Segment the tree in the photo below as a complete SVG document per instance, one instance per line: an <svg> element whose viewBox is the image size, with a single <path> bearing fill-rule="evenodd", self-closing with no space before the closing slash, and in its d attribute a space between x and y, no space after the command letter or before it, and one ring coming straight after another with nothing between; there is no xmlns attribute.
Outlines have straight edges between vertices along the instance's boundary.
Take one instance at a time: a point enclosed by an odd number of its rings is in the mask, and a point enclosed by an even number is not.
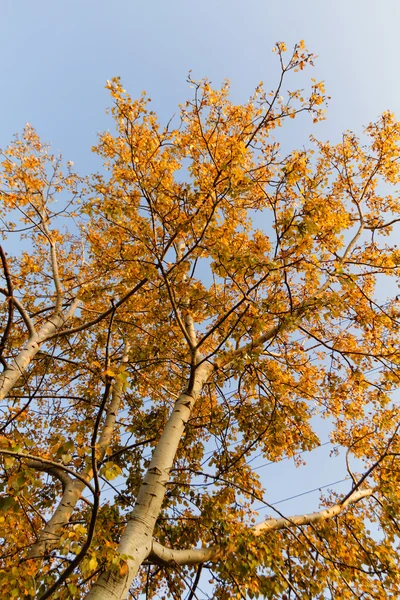
<svg viewBox="0 0 400 600"><path fill-rule="evenodd" d="M109 82L115 130L100 135L95 151L104 161L105 171L84 180L49 151L30 125L3 153L1 190L3 238L19 240L18 253L0 251L3 285L0 392L1 396L1 598L116 598L195 597L202 570L210 572L214 598L390 598L400 593L400 574L398 569L400 410L392 394L399 382L399 308L395 296L383 297L384 283L399 277L400 253L390 235L399 220L400 203L394 189L400 179L399 154L400 125L388 111L365 129L366 143L348 131L337 146L312 140L311 148L283 153L274 135L302 111L322 120L325 101L323 84L314 81L308 98L300 90L281 95L286 76L313 62L302 41L284 63L285 44L276 44L282 73L275 92L267 93L260 84L248 102L239 106L228 100L229 84L216 91L207 81L193 82L194 98L181 107L178 125L160 126L146 96L132 101L117 78ZM286 515L269 505L267 491L251 461L256 452L273 463L319 447L318 418L330 422L330 441L346 450L349 492L342 496L331 490L313 514ZM255 508L269 506L269 516L260 522Z"/></svg>

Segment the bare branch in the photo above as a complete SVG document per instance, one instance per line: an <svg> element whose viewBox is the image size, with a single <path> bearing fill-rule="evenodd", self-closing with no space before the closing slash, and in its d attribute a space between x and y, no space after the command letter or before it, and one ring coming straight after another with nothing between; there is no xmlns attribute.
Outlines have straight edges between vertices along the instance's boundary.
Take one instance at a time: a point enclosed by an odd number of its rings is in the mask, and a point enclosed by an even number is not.
<svg viewBox="0 0 400 600"><path fill-rule="evenodd" d="M37 333L34 325L23 305L15 296L13 296L12 301L12 302L16 307L21 316L24 321L29 333L30 337L31 338L35 337Z"/></svg>
<svg viewBox="0 0 400 600"><path fill-rule="evenodd" d="M377 489L370 488L356 491L350 495L344 502L336 504L326 509L312 513L287 517L269 519L253 527L253 531L256 536L261 535L266 532L271 531L316 523L329 519L343 512L349 505L357 502L366 497L368 497L375 493Z"/></svg>
<svg viewBox="0 0 400 600"><path fill-rule="evenodd" d="M152 549L148 559L162 565L196 565L217 559L222 550L217 546L192 549L175 550L168 548L153 540Z"/></svg>
<svg viewBox="0 0 400 600"><path fill-rule="evenodd" d="M52 236L47 224L46 219L46 214L41 215L42 220L42 224L43 230L48 240L50 246L51 266L53 275L53 279L56 292L56 298L54 314L58 314L61 310L62 306L62 288L60 279L58 262L56 249L56 245L52 238Z"/></svg>

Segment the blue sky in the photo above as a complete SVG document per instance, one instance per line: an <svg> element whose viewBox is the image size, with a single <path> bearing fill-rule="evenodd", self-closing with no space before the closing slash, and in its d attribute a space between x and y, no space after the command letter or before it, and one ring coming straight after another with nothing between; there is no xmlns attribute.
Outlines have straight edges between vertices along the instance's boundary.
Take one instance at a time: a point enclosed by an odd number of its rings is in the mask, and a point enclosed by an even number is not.
<svg viewBox="0 0 400 600"><path fill-rule="evenodd" d="M302 84L310 77L325 80L327 92L331 97L326 121L313 127L305 118L292 126L284 142L296 148L307 143L309 134L339 142L342 131L350 128L357 133L384 110L391 109L400 119L400 83L398 75L400 4L399 0L288 0L284 2L263 0L146 0L57 0L2 0L0 29L2 45L0 111L0 148L6 146L14 133L21 131L28 121L34 126L41 137L63 153L65 160L73 160L78 173L84 174L100 169L100 164L89 148L96 143L96 133L113 125L104 111L111 102L104 87L106 80L118 75L131 95L138 96L145 89L153 101L153 106L164 123L192 93L186 80L189 69L195 79L207 77L217 86L226 78L231 79L234 102L245 101L261 79L267 88L275 87L279 69L276 56L270 52L276 41L283 40L290 47L303 38L308 48L319 56L314 69L308 72ZM329 446L317 450L305 477L302 470L293 471L288 462L267 467L271 502L340 479L340 474L328 466ZM279 507L290 512L313 508L319 496L314 494Z"/></svg>
<svg viewBox="0 0 400 600"><path fill-rule="evenodd" d="M283 40L290 46L304 38L308 48L319 55L315 68L307 75L326 80L327 93L332 97L326 123L313 128L303 122L296 126L293 145L306 143L309 132L333 140L338 139L343 130L350 128L357 132L366 124L388 108L400 114L400 86L398 75L400 3L396 0L338 0L331 2L316 0L273 2L266 0L167 0L83 0L53 1L3 0L1 25L2 55L0 147L5 145L13 133L21 130L26 122L32 123L44 140L49 141L82 171L96 165L96 159L89 154L97 133L111 124L104 110L110 103L104 84L107 79L119 75L130 94L136 97L144 88L153 100L155 109L165 121L191 93L185 78L191 68L194 78L209 77L217 86L225 77L231 80L234 99L238 102L246 100L257 83L262 79L268 88L274 86L278 73L276 57L270 52L276 40Z"/></svg>

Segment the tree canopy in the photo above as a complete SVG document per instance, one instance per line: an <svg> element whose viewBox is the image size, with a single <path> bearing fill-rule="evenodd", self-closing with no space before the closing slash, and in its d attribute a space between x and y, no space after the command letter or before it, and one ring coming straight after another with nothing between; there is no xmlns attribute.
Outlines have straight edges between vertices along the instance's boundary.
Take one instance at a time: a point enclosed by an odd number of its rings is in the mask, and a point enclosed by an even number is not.
<svg viewBox="0 0 400 600"><path fill-rule="evenodd" d="M400 594L399 547L399 496L400 409L393 393L399 382L399 306L394 289L400 273L400 251L393 242L400 209L398 193L400 125L389 111L365 129L362 139L347 131L336 145L314 139L301 149L284 150L277 139L280 126L289 128L299 113L308 113L315 122L324 118L325 94L323 83L312 80L310 91L286 91L286 77L314 60L301 41L289 55L283 42L275 46L281 73L272 93L260 84L248 102L237 106L230 100L228 83L216 90L207 80L190 82L194 95L168 124L160 125L145 96L133 101L117 78L109 82L114 128L100 135L94 150L104 162L102 172L83 178L49 150L29 124L1 155L2 271L0 409L1 486L0 491L0 597L9 598L115 599L136 598L200 598L199 580L212 584L212 597L223 600L235 598L391 598ZM347 493L326 492L311 514L286 514L269 504L268 482L251 463L256 453L275 463L287 457L300 461L321 444L318 429L322 418L330 426L330 442L343 449Z"/></svg>

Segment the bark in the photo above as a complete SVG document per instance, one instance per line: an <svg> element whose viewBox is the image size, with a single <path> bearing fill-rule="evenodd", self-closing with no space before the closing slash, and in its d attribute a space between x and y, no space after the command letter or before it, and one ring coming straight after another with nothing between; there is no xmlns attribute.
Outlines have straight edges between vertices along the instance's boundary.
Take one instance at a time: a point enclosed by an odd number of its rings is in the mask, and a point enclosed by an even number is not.
<svg viewBox="0 0 400 600"><path fill-rule="evenodd" d="M4 371L0 374L0 400L4 399L14 387L18 381L25 373L30 363L39 351L44 343L51 337L55 335L74 313L79 303L79 299L75 299L68 310L64 313L56 313L43 324L39 331L33 331L25 345L16 357Z"/></svg>
<svg viewBox="0 0 400 600"><path fill-rule="evenodd" d="M41 531L37 541L29 550L28 555L29 559L44 557L50 550L58 544L63 528L69 521L72 513L86 486L81 480L75 479L67 484L63 492L61 500L52 516Z"/></svg>
<svg viewBox="0 0 400 600"><path fill-rule="evenodd" d="M56 546L62 533L63 529L70 519L73 511L81 497L83 492L86 487L85 480L88 484L94 475L90 463L80 474L82 479L69 480L64 487L62 497L55 511L39 535L37 542L33 545L28 554L28 558L38 558L43 556L49 551ZM118 379L113 388L112 392L111 401L107 409L106 417L96 448L96 454L99 464L104 459L107 449L110 445L116 419L121 402L123 390L123 384L122 379ZM126 364L128 357L127 352L122 359L122 365Z"/></svg>
<svg viewBox="0 0 400 600"><path fill-rule="evenodd" d="M192 392L183 392L177 401L153 454L152 459L139 491L136 503L127 526L121 538L118 550L119 554L129 556L127 561L128 569L127 575L121 576L118 572L108 571L102 574L86 597L91 600L121 600L127 598L130 587L142 563L151 554L153 543L152 537L155 525L163 502L170 473L181 438L192 409L212 371L213 367L210 363L205 361L196 368Z"/></svg>
<svg viewBox="0 0 400 600"><path fill-rule="evenodd" d="M376 490L369 488L362 490L358 490L348 496L344 502L334 505L323 510L308 514L298 515L285 518L286 517L268 519L265 521L253 527L254 535L259 536L269 531L284 529L321 522L338 515L346 509L350 505L355 503L364 498L372 495Z"/></svg>
<svg viewBox="0 0 400 600"><path fill-rule="evenodd" d="M200 362L196 368L191 393L183 392L177 401L153 454L151 462L139 490L138 496L131 517L121 538L118 548L118 553L127 557L128 574L121 576L118 572L109 570L103 573L86 596L87 600L123 600L127 598L130 587L141 565L151 555L153 544L153 531L162 506L170 473L181 438L193 407L204 385L215 368L228 367L232 359L262 345L288 326L290 321L285 320L272 327L257 339L233 352L221 361L217 361L214 365L207 361ZM189 312L184 311L184 321L181 325L187 341L197 364L200 359L192 317ZM329 284L328 280L318 290L311 299L302 303L296 312L296 318L300 317L314 299L325 291Z"/></svg>
<svg viewBox="0 0 400 600"><path fill-rule="evenodd" d="M72 481L71 477L66 473L64 469L59 467L52 467L43 463L38 460L30 460L25 464L30 468L35 470L42 471L47 473L53 477L57 478L61 483L63 492Z"/></svg>
<svg viewBox="0 0 400 600"><path fill-rule="evenodd" d="M138 284L127 293L117 302L116 301L112 307L101 313L93 320L87 321L82 324L70 329L60 331L48 337L48 341L58 336L71 335L75 333L83 331L89 328L98 323L114 312L115 310L121 306L142 287L147 283L148 279L146 278L138 282Z"/></svg>
<svg viewBox="0 0 400 600"><path fill-rule="evenodd" d="M179 549L179 550L168 548L153 540L152 549L148 559L154 562L165 566L188 565L196 565L215 560L224 554L219 546L214 546L190 549Z"/></svg>
<svg viewBox="0 0 400 600"><path fill-rule="evenodd" d="M251 532L256 536L260 536L268 532L283 529L288 529L320 522L327 520L343 512L349 505L354 504L364 498L371 496L376 490L369 488L362 490L356 490L352 493L342 502L322 510L313 513L277 518L270 518L252 527ZM217 545L200 548L188 549L181 549L179 550L168 548L153 540L152 550L148 558L156 563L164 565L197 565L223 558L233 550L232 548L223 548Z"/></svg>
<svg viewBox="0 0 400 600"><path fill-rule="evenodd" d="M26 461L27 465L32 462L39 462L43 464L43 468L39 469L41 470L45 470L44 467L48 466L50 468L45 471L56 469L63 469L67 473L80 480L87 485L92 493L95 493L95 489L93 487L90 483L87 484L85 479L78 473L74 472L73 470L68 467L54 461L37 456L28 453L11 450L4 448L0 448L0 454L17 458Z"/></svg>

